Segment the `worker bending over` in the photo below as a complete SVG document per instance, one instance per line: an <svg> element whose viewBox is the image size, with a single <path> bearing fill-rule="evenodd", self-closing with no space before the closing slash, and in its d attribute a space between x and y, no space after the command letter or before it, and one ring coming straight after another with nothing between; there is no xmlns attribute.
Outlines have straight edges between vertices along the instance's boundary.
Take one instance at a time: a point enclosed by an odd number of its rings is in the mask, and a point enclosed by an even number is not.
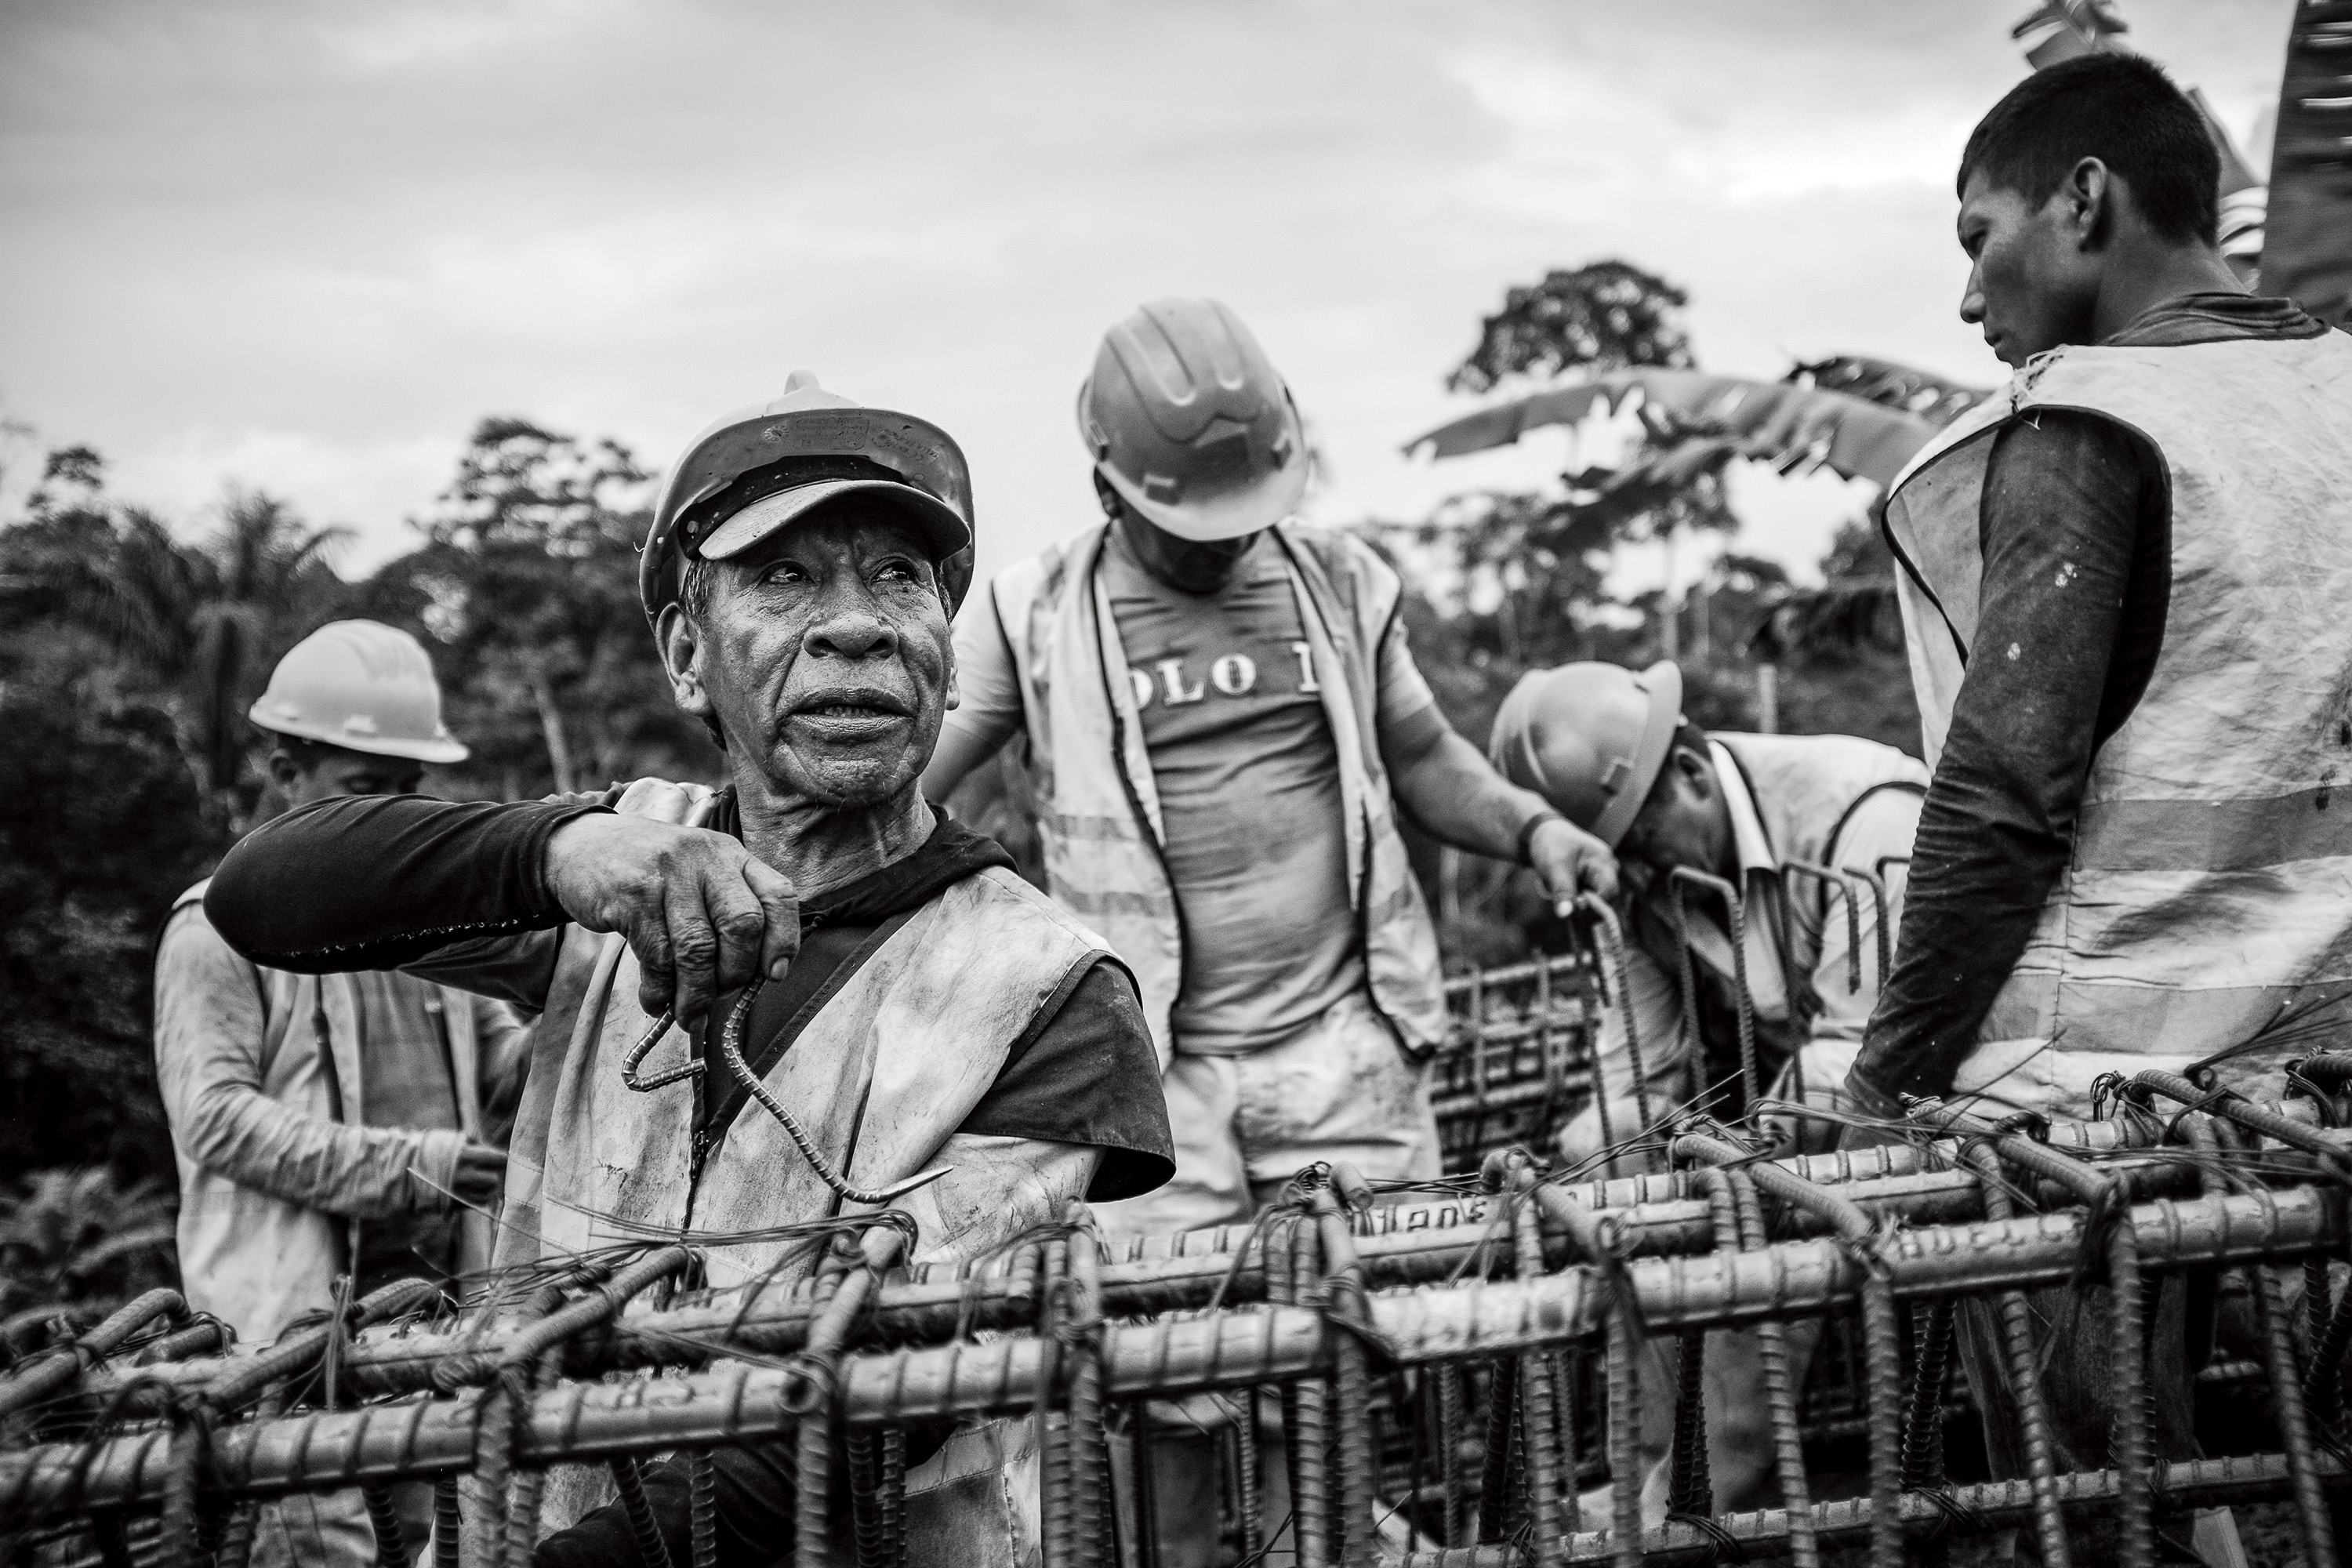
<svg viewBox="0 0 2352 1568"><path fill-rule="evenodd" d="M858 1189L883 1189L945 1165L949 1173L893 1202L918 1221L917 1259L970 1258L1064 1215L1071 1200L1128 1198L1159 1184L1171 1166L1155 1058L1129 974L1098 938L1023 882L995 843L935 817L917 787L956 685L949 621L971 572L970 482L957 445L925 420L848 403L796 372L782 398L724 416L701 434L664 481L642 559L640 586L678 706L705 719L726 749L730 785L719 794L640 780L613 810L571 803L450 805L404 800L331 802L288 816L240 847L215 878L207 906L231 941L274 963L320 970L391 960L544 1008L517 1127L503 1260L535 1262L644 1235L728 1239L854 1211L749 1092L747 1075L795 1118L835 1171ZM1001 1474L1033 1425L976 1424L910 1453L910 1561L1010 1564L1026 1555L1027 1529ZM793 1451L789 1441L719 1454L721 1563L768 1564L792 1544ZM812 1272L823 1246L764 1237L710 1249L714 1286L785 1288ZM541 1564L635 1563L638 1548L616 1504L542 1543ZM654 1468L647 1485L674 1563L690 1552L684 1462ZM646 1077L700 1062L700 1075L638 1093L621 1076L634 1045L672 1012L678 1017L639 1066Z"/></svg>
<svg viewBox="0 0 2352 1568"><path fill-rule="evenodd" d="M236 953L207 919L202 881L177 900L159 944L155 980L156 1064L181 1179L177 1251L189 1305L222 1318L247 1344L268 1342L299 1316L333 1310L394 1280L417 1277L446 1285L487 1265L509 1121L527 1046L525 1023L508 1006L407 975L380 971L319 976L260 967ZM461 762L467 752L441 724L439 690L426 652L406 633L369 621L340 621L316 630L282 658L249 717L275 737L268 774L289 809L329 799L412 795L426 764ZM255 1541L257 1563L374 1563L378 1542L356 1493L289 1496L262 1510ZM430 1518L430 1486L395 1488L407 1548L422 1547Z"/></svg>
<svg viewBox="0 0 2352 1568"><path fill-rule="evenodd" d="M2346 1025L2352 966L2352 826L2340 797L2352 756L2352 342L2284 300L2247 297L2215 245L2216 155L2194 106L2145 59L2098 54L2050 68L2016 87L1975 128L1960 161L1958 238L1972 265L1960 312L2017 373L2008 388L1952 425L1896 479L1885 513L1933 780L1922 809L1896 963L1847 1089L1867 1109L1893 1118L1906 1095L1972 1098L1985 1113L2086 1114L2103 1076L2212 1065L2219 1086L2262 1081ZM2047 1366L2064 1469L2105 1465L2108 1337L2093 1310ZM2175 1289L2159 1318L2159 1459L2189 1453ZM1975 1378L2000 1475L2022 1473L1998 1375ZM1975 1373L1991 1346L1980 1332L1964 1338Z"/></svg>
<svg viewBox="0 0 2352 1568"><path fill-rule="evenodd" d="M1132 1233L1163 1234L1246 1220L1305 1165L1348 1160L1372 1180L1435 1177L1441 1162L1424 1064L1447 1028L1435 932L1399 832L1399 809L1446 843L1535 866L1556 899L1612 882L1607 852L1528 792L1507 784L1443 719L1407 648L1396 572L1354 535L1287 521L1307 484L1308 452L1290 393L1243 322L1214 300L1172 300L1150 303L1108 330L1079 395L1077 421L1107 521L998 575L957 632L963 702L949 718L924 787L938 799L1013 736L1037 780L1047 885L1056 902L1103 933L1134 969L1162 1064L1178 1168L1170 1184L1103 1217ZM1205 1561L1210 1451L1201 1444L1200 1497L1160 1496L1168 1564Z"/></svg>
<svg viewBox="0 0 2352 1568"><path fill-rule="evenodd" d="M1676 871L1696 872L1735 889L1743 903L1743 953L1760 1084L1777 1097L1834 1107L1881 986L1879 924L1895 922L1927 772L1916 760L1877 742L1853 737L1703 733L1683 717L1681 671L1664 661L1640 673L1609 664L1575 664L1525 675L1498 710L1489 752L1497 766L1614 848L1627 891L1625 994L1604 1016L1596 1068L1607 1089L1563 1129L1559 1149L1569 1167L1590 1169L1615 1145L1650 1139L1696 1107L1730 1121L1745 1113L1737 989L1740 977L1727 905L1715 887L1682 879L1683 922L1675 921ZM1777 1506L1773 1437L1760 1400L1761 1364L1753 1331L1710 1333L1706 1354L1709 1468L1717 1512ZM1652 1523L1667 1512L1670 1401L1644 1403L1644 1444L1652 1458L1643 1503ZM1820 1328L1817 1319L1787 1325L1792 1377L1801 1384ZM1680 984L1686 945L1696 1009L1687 1015ZM1628 1033L1640 1048L1644 1100L1636 1100ZM1672 1362L1660 1359L1651 1387L1672 1387ZM1864 878L1882 877L1888 908ZM1609 1167L1641 1168L1639 1155Z"/></svg>

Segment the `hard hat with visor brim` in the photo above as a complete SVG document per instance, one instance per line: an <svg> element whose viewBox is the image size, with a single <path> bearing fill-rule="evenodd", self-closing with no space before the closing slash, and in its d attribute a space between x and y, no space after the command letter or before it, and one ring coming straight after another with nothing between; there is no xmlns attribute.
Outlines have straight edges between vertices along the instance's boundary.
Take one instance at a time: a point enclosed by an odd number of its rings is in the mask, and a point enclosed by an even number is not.
<svg viewBox="0 0 2352 1568"><path fill-rule="evenodd" d="M824 391L809 373L795 370L781 397L732 411L705 427L664 478L639 563L640 598L650 623L678 598L684 560L690 554L715 561L738 554L780 529L843 497L862 494L908 521L930 548L950 616L960 603L973 575L972 510L968 463L954 440L930 422L890 410L866 407Z"/></svg>

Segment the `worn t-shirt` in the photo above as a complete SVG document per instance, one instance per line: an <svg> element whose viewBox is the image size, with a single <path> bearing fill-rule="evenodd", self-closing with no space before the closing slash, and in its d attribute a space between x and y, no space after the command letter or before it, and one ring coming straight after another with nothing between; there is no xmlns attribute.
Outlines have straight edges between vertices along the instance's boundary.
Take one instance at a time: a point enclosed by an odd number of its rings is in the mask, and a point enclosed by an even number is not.
<svg viewBox="0 0 2352 1568"><path fill-rule="evenodd" d="M1099 567L1129 668L1166 833L1165 853L1181 910L1184 964L1173 1020L1176 1049L1191 1054L1240 1054L1279 1043L1364 982L1361 947L1348 884L1344 807L1336 749L1286 554L1273 534L1261 535L1220 591L1198 595L1164 584L1144 569L1114 527L1108 535ZM946 721L992 746L1021 724L1022 699L1005 640L984 601L957 628L961 704ZM1380 739L1391 747L1437 721L1434 699L1411 658L1401 622L1388 627L1378 654Z"/></svg>

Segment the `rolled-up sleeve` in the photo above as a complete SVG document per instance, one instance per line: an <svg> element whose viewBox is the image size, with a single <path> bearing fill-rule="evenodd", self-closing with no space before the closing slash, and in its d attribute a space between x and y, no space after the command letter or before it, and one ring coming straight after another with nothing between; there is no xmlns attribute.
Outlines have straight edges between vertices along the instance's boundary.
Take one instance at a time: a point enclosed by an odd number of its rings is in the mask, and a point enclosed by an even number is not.
<svg viewBox="0 0 2352 1568"><path fill-rule="evenodd" d="M260 977L212 929L200 908L180 910L165 931L157 959L154 1035L159 1084L178 1152L194 1164L243 1186L320 1212L363 1217L443 1209L447 1201L431 1184L447 1184L465 1139L459 1131L346 1125L266 1094L261 1056L268 1022Z"/></svg>

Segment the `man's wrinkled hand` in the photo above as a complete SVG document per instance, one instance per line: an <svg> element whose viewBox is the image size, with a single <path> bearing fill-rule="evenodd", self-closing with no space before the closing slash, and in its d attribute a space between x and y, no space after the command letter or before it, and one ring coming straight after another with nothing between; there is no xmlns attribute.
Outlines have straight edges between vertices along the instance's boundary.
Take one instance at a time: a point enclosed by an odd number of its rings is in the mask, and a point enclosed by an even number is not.
<svg viewBox="0 0 2352 1568"><path fill-rule="evenodd" d="M450 1189L459 1202L476 1207L488 1207L500 1198L507 1163L506 1152L488 1145L469 1142L459 1150Z"/></svg>
<svg viewBox="0 0 2352 1568"><path fill-rule="evenodd" d="M1544 821L1529 837L1528 858L1560 915L1565 917L1580 892L1591 891L1605 900L1613 900L1618 890L1618 868L1614 854L1598 837L1559 817Z"/></svg>
<svg viewBox="0 0 2352 1568"><path fill-rule="evenodd" d="M753 857L739 840L719 833L630 816L597 814L576 818L560 826L548 842L543 873L548 888L572 919L589 930L624 933L641 967L639 1003L650 1017L673 1008L681 1023L703 1017L719 994L747 984L755 973L779 980L799 948L798 898L789 879Z"/></svg>

